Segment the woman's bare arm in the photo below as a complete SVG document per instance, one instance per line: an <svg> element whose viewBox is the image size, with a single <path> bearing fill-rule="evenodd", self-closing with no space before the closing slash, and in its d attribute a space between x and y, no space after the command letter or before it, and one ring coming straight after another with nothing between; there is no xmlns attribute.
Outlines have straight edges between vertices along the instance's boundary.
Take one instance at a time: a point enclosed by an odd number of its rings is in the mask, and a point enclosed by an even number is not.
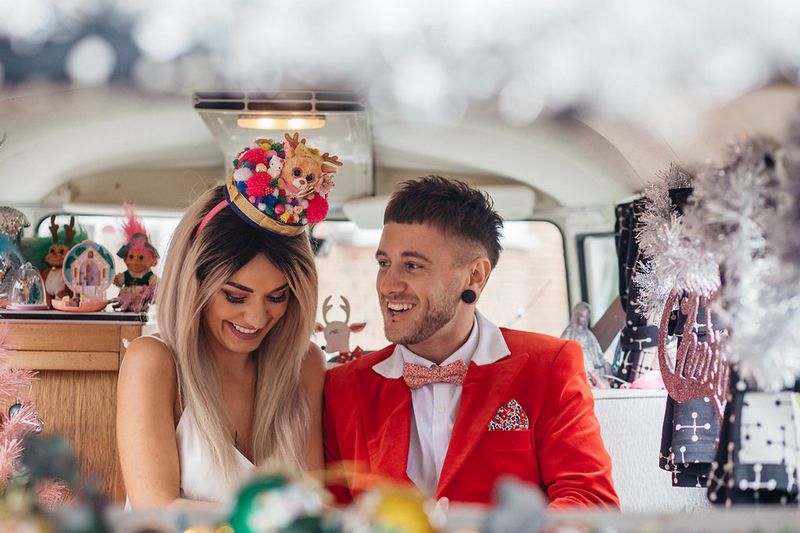
<svg viewBox="0 0 800 533"><path fill-rule="evenodd" d="M306 453L306 467L309 473L313 474L321 480L324 467L322 430L323 389L325 377L325 359L320 349L312 342L304 359L301 374L301 382L309 403L310 410L309 429Z"/></svg>
<svg viewBox="0 0 800 533"><path fill-rule="evenodd" d="M177 378L175 365L169 350L165 344L153 338L142 337L133 341L128 347L119 372L117 392L117 407L116 426L119 455L127 495L133 507L152 507L169 505L180 498L180 469L175 428L174 407L177 396Z"/></svg>

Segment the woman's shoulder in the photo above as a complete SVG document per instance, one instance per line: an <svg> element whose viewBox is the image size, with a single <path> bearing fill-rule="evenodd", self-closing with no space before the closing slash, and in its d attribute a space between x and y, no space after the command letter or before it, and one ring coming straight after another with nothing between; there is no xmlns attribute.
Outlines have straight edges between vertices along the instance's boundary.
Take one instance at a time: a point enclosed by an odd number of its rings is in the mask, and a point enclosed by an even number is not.
<svg viewBox="0 0 800 533"><path fill-rule="evenodd" d="M310 342L302 363L301 374L301 381L308 386L316 387L320 387L324 380L326 369L325 358L320 348L312 342Z"/></svg>
<svg viewBox="0 0 800 533"><path fill-rule="evenodd" d="M174 357L172 351L162 339L152 336L141 336L130 342L126 349L120 369L120 374L134 374L139 378L145 378L154 380L158 383L167 380L174 383L177 374Z"/></svg>

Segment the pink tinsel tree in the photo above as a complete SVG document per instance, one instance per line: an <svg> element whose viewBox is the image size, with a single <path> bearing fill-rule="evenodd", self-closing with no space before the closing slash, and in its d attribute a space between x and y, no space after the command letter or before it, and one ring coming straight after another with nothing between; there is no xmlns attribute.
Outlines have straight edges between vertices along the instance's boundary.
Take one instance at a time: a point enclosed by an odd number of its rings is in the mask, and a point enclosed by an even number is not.
<svg viewBox="0 0 800 533"><path fill-rule="evenodd" d="M41 431L42 424L35 406L30 396L32 382L36 374L30 370L13 368L10 361L11 354L7 347L8 329L7 324L0 324L0 405L3 409L0 413L0 495L4 492L13 476L19 472L20 462L24 452L24 439L27 435ZM41 482L35 487L38 502L49 508L67 502L71 499L67 486L56 480ZM9 411L9 407L18 402L22 404L17 411Z"/></svg>

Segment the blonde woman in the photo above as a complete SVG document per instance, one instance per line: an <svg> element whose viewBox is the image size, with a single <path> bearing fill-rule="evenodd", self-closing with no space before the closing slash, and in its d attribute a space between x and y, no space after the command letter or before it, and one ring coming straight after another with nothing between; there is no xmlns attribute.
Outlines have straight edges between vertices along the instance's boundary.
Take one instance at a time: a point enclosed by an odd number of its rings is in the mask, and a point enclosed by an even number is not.
<svg viewBox="0 0 800 533"><path fill-rule="evenodd" d="M309 341L314 326L317 297L317 275L308 239L302 228L305 213L292 225L274 216L261 219L253 209L261 199L244 193L247 187L229 177L227 185L207 192L189 208L172 237L158 291L158 337L140 337L129 345L118 377L117 436L123 476L130 504L135 507L187 504L187 500L221 502L229 499L238 484L244 481L254 466L270 462L290 471L320 471L323 467L321 418L324 359L320 350ZM272 157L289 157L272 142ZM247 155L241 152L236 162L246 169ZM277 198L292 206L293 197L284 197L282 188ZM270 153L252 157L264 160Z"/></svg>

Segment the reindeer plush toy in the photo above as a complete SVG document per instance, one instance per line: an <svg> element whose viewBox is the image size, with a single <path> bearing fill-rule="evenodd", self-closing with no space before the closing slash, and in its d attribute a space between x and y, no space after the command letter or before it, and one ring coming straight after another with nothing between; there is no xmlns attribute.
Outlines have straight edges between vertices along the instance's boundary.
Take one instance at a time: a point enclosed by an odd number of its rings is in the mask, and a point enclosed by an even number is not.
<svg viewBox="0 0 800 533"><path fill-rule="evenodd" d="M323 303L323 318L325 325L316 322L315 331L320 332L324 332L324 336L326 344L322 349L329 354L339 353L328 361L334 363L345 363L356 359L364 354L363 350L358 346L351 352L349 348L349 338L351 332L357 333L363 330L366 324L365 322L349 324L350 312L350 305L348 300L344 297L340 296L343 303L340 307L345 311L345 320L329 322L327 318L328 313L333 306L330 304L331 296L328 296Z"/></svg>
<svg viewBox="0 0 800 533"><path fill-rule="evenodd" d="M59 243L58 233L59 225L55 223L55 214L51 218L51 223L49 228L52 236L52 242L44 258L44 263L48 266L40 272L44 281L48 305L53 298L60 299L66 296L72 297L72 293L66 285L62 274L63 264L66 255L72 246L76 234L74 217L70 217L70 223L64 227L64 243Z"/></svg>

